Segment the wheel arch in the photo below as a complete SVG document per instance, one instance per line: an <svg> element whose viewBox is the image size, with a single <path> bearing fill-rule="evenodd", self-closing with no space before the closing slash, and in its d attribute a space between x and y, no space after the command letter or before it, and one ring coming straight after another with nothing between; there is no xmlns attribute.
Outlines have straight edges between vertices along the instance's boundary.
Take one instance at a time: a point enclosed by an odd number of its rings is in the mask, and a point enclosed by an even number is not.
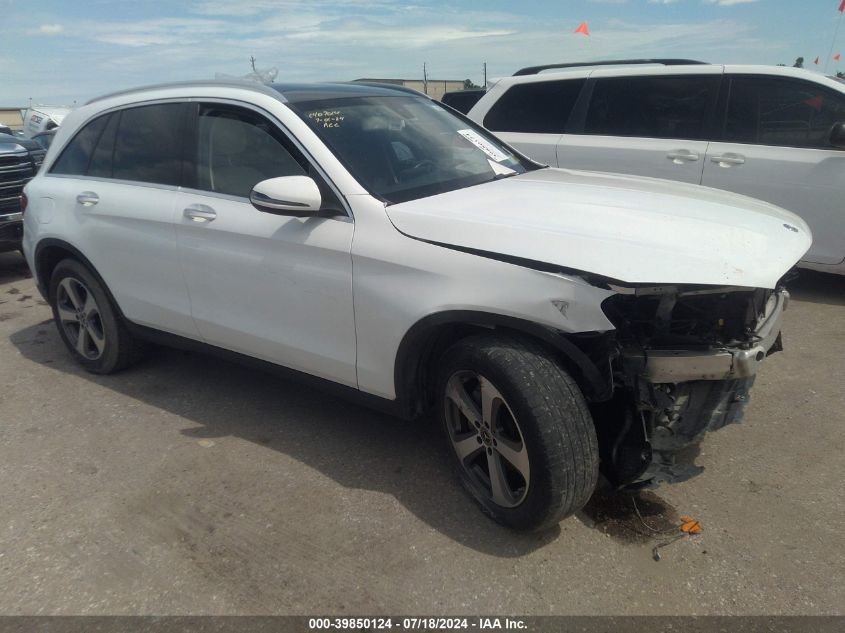
<svg viewBox="0 0 845 633"><path fill-rule="evenodd" d="M455 310L431 314L417 321L405 334L398 348L394 368L394 382L397 397L405 417L412 418L421 415L428 406L430 369L433 361L455 342L477 333L495 331L533 339L554 350L560 361L578 383L588 401L600 402L609 399L612 394L612 381L607 373L603 372L587 352L561 332L525 319L500 314L466 310ZM601 337L601 333L589 333Z"/></svg>
<svg viewBox="0 0 845 633"><path fill-rule="evenodd" d="M35 277L39 291L45 299L49 301L49 294L50 280L57 264L64 259L70 258L75 259L87 268L102 286L121 318L125 317L106 283L94 265L78 248L63 240L55 238L46 238L38 242L36 247L33 260L35 265Z"/></svg>

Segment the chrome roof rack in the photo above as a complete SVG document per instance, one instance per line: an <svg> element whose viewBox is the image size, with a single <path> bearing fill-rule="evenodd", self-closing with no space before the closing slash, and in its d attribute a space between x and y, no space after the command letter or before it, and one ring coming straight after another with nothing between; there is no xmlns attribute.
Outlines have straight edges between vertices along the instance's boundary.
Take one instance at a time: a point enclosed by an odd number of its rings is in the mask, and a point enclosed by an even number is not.
<svg viewBox="0 0 845 633"><path fill-rule="evenodd" d="M591 62L582 62L551 64L534 66L523 68L515 72L513 76L520 76L537 74L544 70L555 69L618 65L656 64L668 66L681 65L703 65L708 63L695 60L683 59L667 59L658 58L654 59L638 59L616 60L607 60Z"/></svg>

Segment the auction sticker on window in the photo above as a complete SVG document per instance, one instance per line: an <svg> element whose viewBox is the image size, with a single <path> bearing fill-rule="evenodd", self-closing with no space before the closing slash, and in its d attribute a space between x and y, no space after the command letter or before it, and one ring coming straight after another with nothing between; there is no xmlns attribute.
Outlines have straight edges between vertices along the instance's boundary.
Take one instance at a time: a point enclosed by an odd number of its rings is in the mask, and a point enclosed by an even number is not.
<svg viewBox="0 0 845 633"><path fill-rule="evenodd" d="M456 132L475 145L491 158L495 161L499 162L507 159L509 155L504 153L494 146L473 130L469 129L463 129Z"/></svg>

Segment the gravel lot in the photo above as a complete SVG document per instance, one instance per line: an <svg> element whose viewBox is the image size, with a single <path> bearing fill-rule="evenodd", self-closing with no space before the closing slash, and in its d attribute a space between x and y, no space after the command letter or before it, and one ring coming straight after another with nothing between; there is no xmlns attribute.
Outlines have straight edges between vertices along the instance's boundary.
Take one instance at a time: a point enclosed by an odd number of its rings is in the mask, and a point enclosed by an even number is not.
<svg viewBox="0 0 845 633"><path fill-rule="evenodd" d="M161 349L140 365L113 377L95 377L80 370L66 353L22 259L17 253L0 255L0 614L845 614L845 389L845 279L805 272L792 289L794 299L786 316L785 353L773 356L758 379L745 422L709 436L698 459L707 472L690 482L639 495L638 505L649 525L663 528L687 513L702 521L704 532L664 548L661 562L652 561L653 540L635 515L630 496L597 497L585 512L544 535L515 535L486 520L453 480L436 428L404 423L253 370L195 354Z"/></svg>

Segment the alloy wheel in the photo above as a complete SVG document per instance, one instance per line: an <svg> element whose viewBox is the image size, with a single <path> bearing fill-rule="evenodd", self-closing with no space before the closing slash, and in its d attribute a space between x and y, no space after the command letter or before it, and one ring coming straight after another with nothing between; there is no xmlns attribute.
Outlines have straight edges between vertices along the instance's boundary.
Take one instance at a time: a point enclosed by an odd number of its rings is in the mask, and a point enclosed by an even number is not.
<svg viewBox="0 0 845 633"><path fill-rule="evenodd" d="M447 429L454 451L473 488L498 506L509 508L516 507L526 498L530 482L530 465L524 437L517 421L505 399L491 381L473 371L465 370L454 373L447 382L445 392L445 414Z"/></svg>
<svg viewBox="0 0 845 633"><path fill-rule="evenodd" d="M105 349L106 339L100 310L92 293L80 280L72 277L64 277L57 286L56 303L59 322L72 346L83 357L89 360L96 360L101 357Z"/></svg>

